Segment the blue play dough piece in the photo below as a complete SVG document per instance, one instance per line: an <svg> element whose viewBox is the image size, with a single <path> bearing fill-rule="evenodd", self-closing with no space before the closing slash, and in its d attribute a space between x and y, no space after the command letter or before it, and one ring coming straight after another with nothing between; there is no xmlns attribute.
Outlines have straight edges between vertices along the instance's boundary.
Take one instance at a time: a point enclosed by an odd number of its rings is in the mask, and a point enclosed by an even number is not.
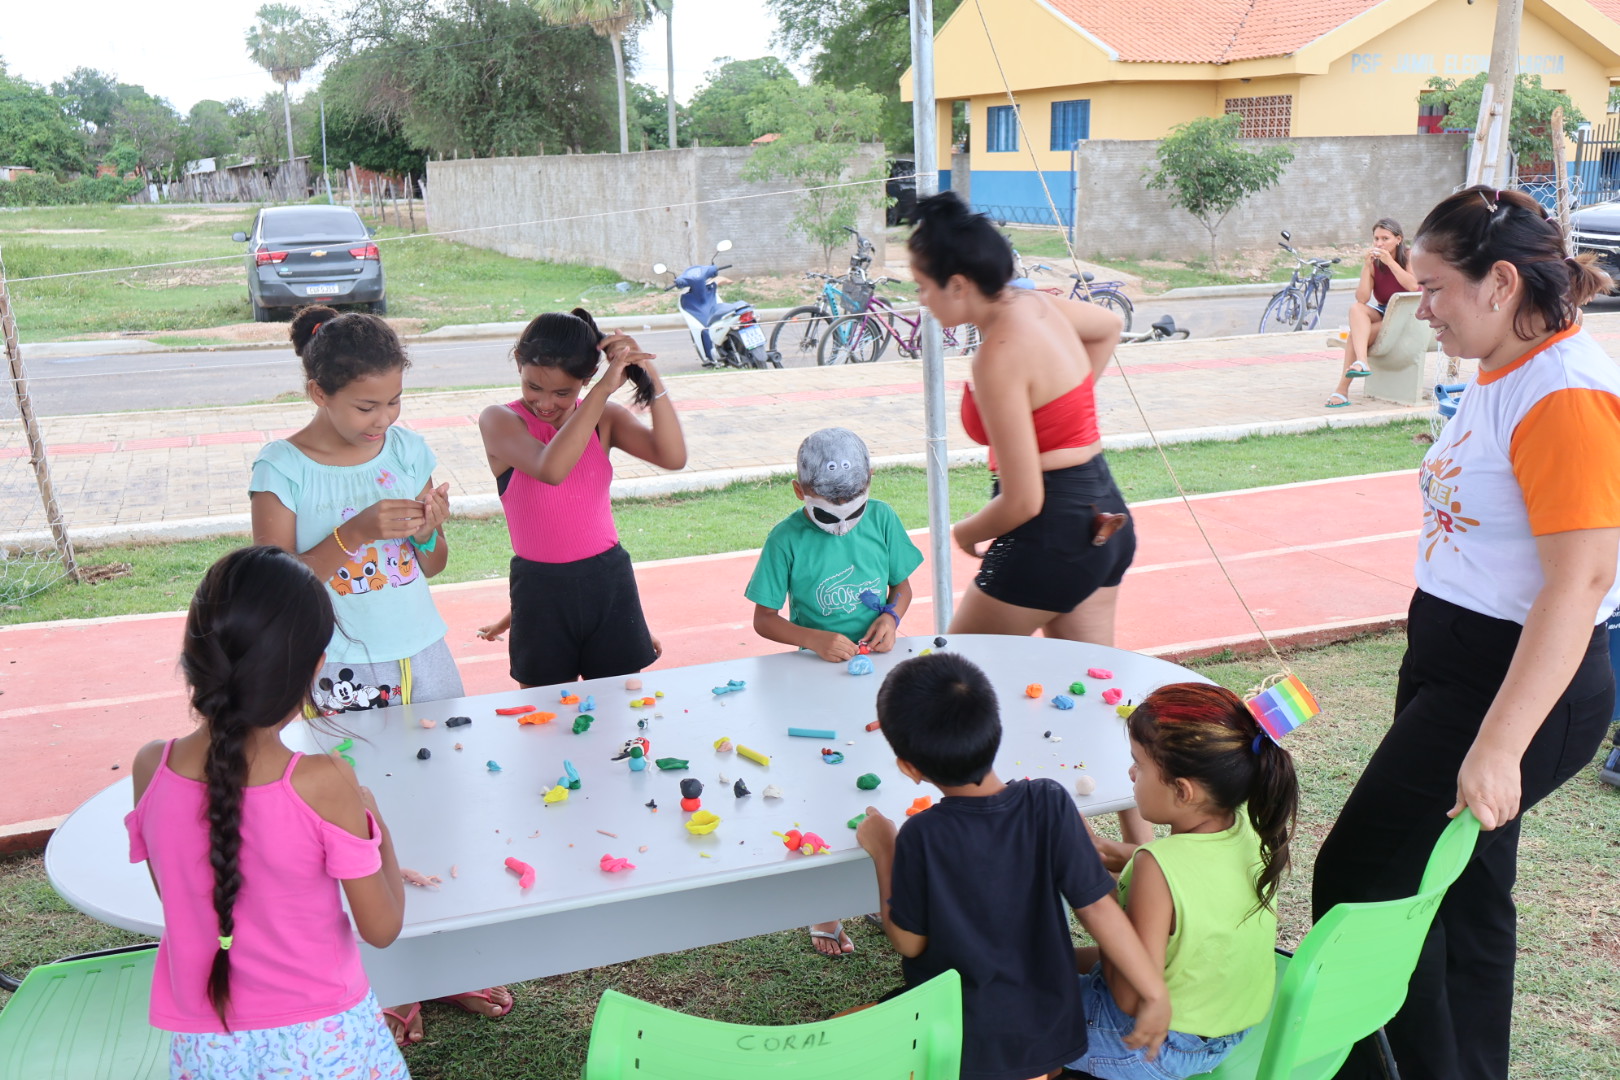
<svg viewBox="0 0 1620 1080"><path fill-rule="evenodd" d="M587 694L579 705L578 710L581 713L590 713L595 711L594 697Z"/></svg>
<svg viewBox="0 0 1620 1080"><path fill-rule="evenodd" d="M489 772L497 772L502 771L501 766L495 761L492 759L486 762L486 767Z"/></svg>
<svg viewBox="0 0 1620 1080"><path fill-rule="evenodd" d="M1060 710L1072 710L1075 704L1072 698L1063 694L1058 694L1052 700L1053 706Z"/></svg>
<svg viewBox="0 0 1620 1080"><path fill-rule="evenodd" d="M565 776L558 779L558 786L563 786L576 791L582 786L580 775L571 760L564 760Z"/></svg>
<svg viewBox="0 0 1620 1080"><path fill-rule="evenodd" d="M848 662L847 669L850 675L859 676L872 674L874 669L871 659L865 655L857 655Z"/></svg>
<svg viewBox="0 0 1620 1080"><path fill-rule="evenodd" d="M647 767L647 761L645 757L631 757L628 760L631 771L644 771Z"/></svg>
<svg viewBox="0 0 1620 1080"><path fill-rule="evenodd" d="M712 693L717 696L740 691L746 688L746 681L733 679L728 681L726 685L713 688Z"/></svg>

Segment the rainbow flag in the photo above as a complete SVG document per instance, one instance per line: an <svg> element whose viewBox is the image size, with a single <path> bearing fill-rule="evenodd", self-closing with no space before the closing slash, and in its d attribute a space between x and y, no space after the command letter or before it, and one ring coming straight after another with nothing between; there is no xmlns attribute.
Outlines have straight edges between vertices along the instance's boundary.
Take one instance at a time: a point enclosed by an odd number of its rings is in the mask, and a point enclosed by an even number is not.
<svg viewBox="0 0 1620 1080"><path fill-rule="evenodd" d="M1246 702L1261 728L1275 741L1280 741L1282 737L1320 714L1321 710L1314 696L1296 675L1289 675L1286 679L1270 687Z"/></svg>

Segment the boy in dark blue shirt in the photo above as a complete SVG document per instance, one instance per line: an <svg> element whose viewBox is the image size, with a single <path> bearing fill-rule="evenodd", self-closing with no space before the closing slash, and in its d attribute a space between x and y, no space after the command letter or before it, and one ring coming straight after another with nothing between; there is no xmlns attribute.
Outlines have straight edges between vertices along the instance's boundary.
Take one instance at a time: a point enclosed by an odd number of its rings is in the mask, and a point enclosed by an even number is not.
<svg viewBox="0 0 1620 1080"><path fill-rule="evenodd" d="M1129 1041L1155 1055L1169 1028L1170 1008L1161 965L1153 963L1114 895L1115 885L1090 842L1081 816L1064 788L1050 778L1002 783L991 770L1002 734L996 698L983 671L956 653L942 652L907 660L893 668L877 695L877 715L902 772L915 781L935 784L945 796L936 806L907 820L902 830L872 807L857 831L857 840L873 859L884 913L884 931L900 955L906 986L915 986L950 968L959 971L963 987L963 1080L1029 1080L1055 1072L1087 1046L1087 1034L1065 900L1107 957L1143 997Z"/></svg>

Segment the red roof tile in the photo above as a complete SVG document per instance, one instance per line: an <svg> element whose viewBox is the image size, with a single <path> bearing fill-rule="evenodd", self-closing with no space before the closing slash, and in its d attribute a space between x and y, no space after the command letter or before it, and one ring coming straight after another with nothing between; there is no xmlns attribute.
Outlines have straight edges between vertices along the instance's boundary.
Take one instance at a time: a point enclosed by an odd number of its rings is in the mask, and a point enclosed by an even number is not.
<svg viewBox="0 0 1620 1080"><path fill-rule="evenodd" d="M1117 52L1119 60L1138 62L1223 63L1291 54L1379 4L1383 0L1044 0L1062 16ZM1620 7L1620 0L1591 0L1596 4Z"/></svg>

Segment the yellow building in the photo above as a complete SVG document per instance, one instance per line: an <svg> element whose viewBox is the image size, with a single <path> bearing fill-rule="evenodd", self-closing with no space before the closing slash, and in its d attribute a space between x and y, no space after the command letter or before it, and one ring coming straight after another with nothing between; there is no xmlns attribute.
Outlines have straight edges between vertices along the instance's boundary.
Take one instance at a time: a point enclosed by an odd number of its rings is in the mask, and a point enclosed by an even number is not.
<svg viewBox="0 0 1620 1080"><path fill-rule="evenodd" d="M1247 138L1411 134L1420 129L1418 94L1434 75L1461 80L1488 68L1496 9L1492 0L964 0L936 36L935 87L942 131L948 131L953 102L969 103L971 197L976 206L1045 207L1039 169L1052 191L1067 190L1072 147L1082 139L1154 140L1188 119L1236 112L1244 116ZM1525 0L1518 69L1540 75L1545 86L1568 93L1589 120L1605 116L1610 85L1620 81L1620 0ZM950 187L951 148L941 140L941 188ZM902 97L911 100L910 71L901 82Z"/></svg>

